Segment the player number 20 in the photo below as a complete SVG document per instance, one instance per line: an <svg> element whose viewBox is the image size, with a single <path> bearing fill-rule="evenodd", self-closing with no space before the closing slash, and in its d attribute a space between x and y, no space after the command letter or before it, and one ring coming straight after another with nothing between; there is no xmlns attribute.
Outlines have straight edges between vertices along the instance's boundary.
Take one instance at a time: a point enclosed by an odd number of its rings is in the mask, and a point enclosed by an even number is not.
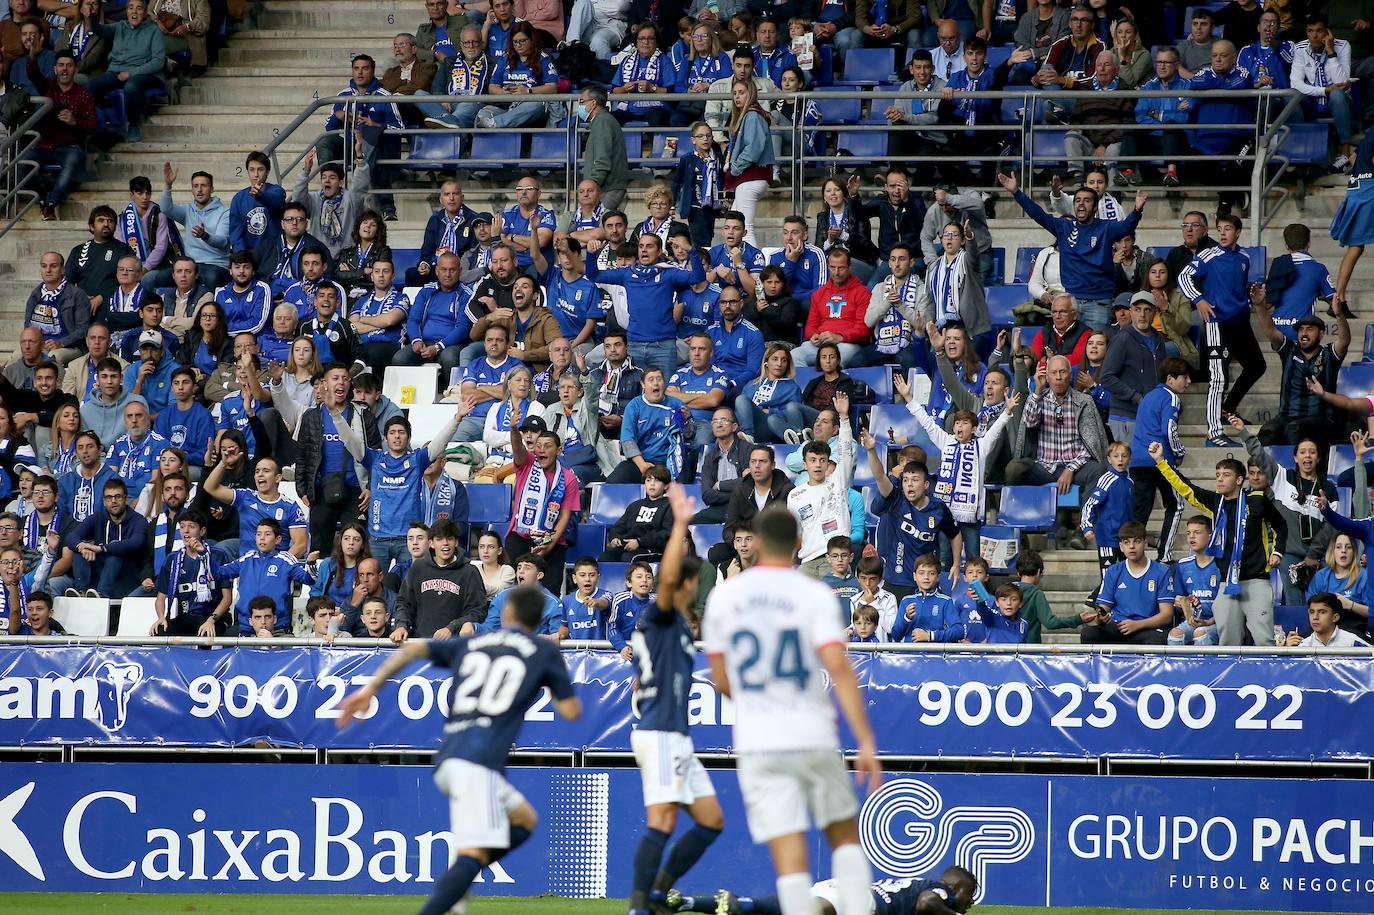
<svg viewBox="0 0 1374 915"><path fill-rule="evenodd" d="M776 655L772 660L772 678L776 680L793 680L799 692L806 689L811 673L803 661L799 631L795 629L784 629L777 633ZM759 639L752 631L737 631L732 638L732 651L738 658L739 686L746 690L759 690L766 686L767 673L757 667L761 660L761 647Z"/></svg>
<svg viewBox="0 0 1374 915"><path fill-rule="evenodd" d="M520 659L510 655L504 655L494 658L479 651L465 655L458 672L461 683L453 692L452 709L460 713L476 712L489 716L499 715L510 709L524 677L525 665Z"/></svg>

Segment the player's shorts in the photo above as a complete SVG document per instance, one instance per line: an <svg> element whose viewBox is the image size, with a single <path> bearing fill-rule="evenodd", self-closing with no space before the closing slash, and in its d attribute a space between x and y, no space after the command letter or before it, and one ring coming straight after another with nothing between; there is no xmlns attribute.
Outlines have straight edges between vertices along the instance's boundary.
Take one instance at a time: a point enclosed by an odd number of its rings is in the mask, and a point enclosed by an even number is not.
<svg viewBox="0 0 1374 915"><path fill-rule="evenodd" d="M782 836L806 832L812 822L819 828L857 816L858 806L854 786L840 754L833 750L797 750L793 751L740 754L737 765L739 783L745 803L750 833L757 844Z"/></svg>
<svg viewBox="0 0 1374 915"><path fill-rule="evenodd" d="M812 888L812 895L816 898L828 901L835 912L841 911L837 886L835 878L815 883ZM867 910L868 915L874 915L876 908L876 901L871 891L869 897L869 906Z"/></svg>
<svg viewBox="0 0 1374 915"><path fill-rule="evenodd" d="M467 760L451 758L440 763L433 776L436 786L448 796L454 848L506 849L510 844L510 814L525 802L525 798L507 782L502 774Z"/></svg>
<svg viewBox="0 0 1374 915"><path fill-rule="evenodd" d="M714 788L704 767L695 755L693 743L688 735L668 731L636 730L631 733L631 743L635 759L641 773L645 806L668 803L690 805L699 798L715 795Z"/></svg>

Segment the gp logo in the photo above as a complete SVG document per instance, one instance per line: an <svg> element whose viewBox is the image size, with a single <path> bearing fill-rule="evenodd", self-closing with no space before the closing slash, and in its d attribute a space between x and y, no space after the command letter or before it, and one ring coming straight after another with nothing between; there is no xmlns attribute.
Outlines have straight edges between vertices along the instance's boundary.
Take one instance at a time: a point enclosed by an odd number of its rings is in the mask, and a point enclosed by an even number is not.
<svg viewBox="0 0 1374 915"><path fill-rule="evenodd" d="M980 887L974 901L982 901L990 865L1017 863L1029 855L1034 846L1035 830L1029 815L1017 808L996 806L956 806L945 809L942 796L923 781L908 778L890 781L868 798L860 811L859 832L864 849L877 870L898 879L924 876L940 866L955 864L969 869L977 879ZM953 844L953 861L948 859Z"/></svg>

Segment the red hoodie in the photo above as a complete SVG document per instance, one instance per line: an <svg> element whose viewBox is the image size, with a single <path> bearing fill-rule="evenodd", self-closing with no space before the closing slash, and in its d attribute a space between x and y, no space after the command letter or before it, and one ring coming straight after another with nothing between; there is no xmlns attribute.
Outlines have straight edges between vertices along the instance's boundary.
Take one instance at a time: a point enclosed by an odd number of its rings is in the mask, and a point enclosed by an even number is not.
<svg viewBox="0 0 1374 915"><path fill-rule="evenodd" d="M851 274L844 286L837 286L833 278L813 293L805 334L806 340L817 333L828 332L841 334L845 343L866 344L871 340L872 332L864 320L870 300L870 291Z"/></svg>

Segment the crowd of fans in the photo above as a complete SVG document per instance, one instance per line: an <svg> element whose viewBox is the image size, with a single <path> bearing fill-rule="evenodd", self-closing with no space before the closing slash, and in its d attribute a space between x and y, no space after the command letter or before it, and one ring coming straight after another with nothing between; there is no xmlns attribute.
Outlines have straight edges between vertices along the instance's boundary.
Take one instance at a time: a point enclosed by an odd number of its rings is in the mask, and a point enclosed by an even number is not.
<svg viewBox="0 0 1374 915"><path fill-rule="evenodd" d="M706 552L700 595L755 562L750 521L765 505L782 500L800 519L799 567L841 594L855 641L1038 641L1045 629L1081 627L1084 642L1272 645L1275 605L1309 602L1316 641L1332 645L1331 611L1341 633L1367 634L1370 594L1359 554L1374 542L1374 523L1341 515L1326 470L1331 449L1374 405L1336 389L1351 342L1347 288L1363 246L1374 239L1374 131L1353 149L1354 107L1340 153L1354 172L1331 234L1348 250L1335 281L1310 252L1310 229L1294 223L1266 271L1240 245L1242 220L1227 207L1184 214L1180 244L1158 259L1134 244L1147 194L1124 206L1108 190L1122 170L1088 133L1087 165L1040 205L1004 173L998 183L1054 240L1036 256L1015 327L992 323L993 240L982 198L945 182L926 199L903 166L886 168L878 197L864 201L858 175L828 179L814 218L788 216L775 249L758 245L751 208L769 188L771 114L757 103L761 75L832 42L837 51L895 41L914 48L913 74L981 72L989 34L1046 46L1038 69L1019 49L1009 66L1034 86L1143 76L1139 35L1126 10L984 3L981 23L965 2L937 3L929 53L918 4L826 5L803 27L786 3L757 16L711 2L685 10L683 59L656 51L666 4L643 11L577 0L567 35L606 50L634 37L610 84L583 88L578 113L590 126L574 202L555 214L535 173L514 182L515 204L498 214L471 210L456 179L443 182L415 264L401 271L386 232L394 214L375 162L400 108L379 99L335 114L290 192L271 182L267 156L248 154L245 186L225 206L204 170L179 189L180 170L167 162L158 203L148 176L131 179L127 205L91 209L88 241L42 255L16 357L0 371L0 464L13 502L0 518L0 621L18 634L53 632L52 597L156 598L155 634L290 633L295 589L308 586L310 635L447 638L497 626L505 593L517 582L546 589L543 636L606 639L625 654L671 528L665 491L674 480L698 487L698 525L723 525ZM556 73L537 30L563 32L557 10L429 2L427 26L395 39L397 63L378 80L371 57L355 57L349 94L379 96L446 80L536 94ZM1008 582L994 588L981 540L996 488L1041 484L1079 493L1082 509L1059 509L1058 545L1097 550L1103 579L1079 617L1054 614L1040 586L1044 560L1020 548ZM1297 23L1316 41L1343 3L1329 0L1324 18L1233 1L1215 15L1232 34L1256 27L1262 40L1239 51L1210 40L1211 16L1201 16L1160 77L1183 65L1212 80ZM675 182L651 185L631 218L618 122L630 118L691 127ZM454 412L416 442L407 409L381 393L388 369L437 365L436 397ZM1207 382L1207 443L1219 456L1212 490L1182 475L1181 395L1194 380ZM1278 413L1254 432L1240 411L1266 364L1250 326L1252 313L1282 364ZM532 99L505 109L440 105L423 116L455 126L529 124L552 115ZM472 528L469 485L509 482L509 522ZM722 112L654 99L653 87L718 86L734 93ZM618 483L644 486L613 525L592 523L587 511ZM1352 517L1368 516L1364 432L1355 431ZM1110 67L1087 52L1100 30L1126 50ZM744 21L732 65L719 48L723 19ZM1285 74L1264 56L1247 81ZM901 433L873 422L904 405ZM1165 517L1148 558L1156 493ZM1066 57L1097 66L1097 76L1074 75ZM777 45L783 23L800 43ZM713 150L724 124L727 156ZM1188 554L1174 551L1183 524Z"/></svg>

